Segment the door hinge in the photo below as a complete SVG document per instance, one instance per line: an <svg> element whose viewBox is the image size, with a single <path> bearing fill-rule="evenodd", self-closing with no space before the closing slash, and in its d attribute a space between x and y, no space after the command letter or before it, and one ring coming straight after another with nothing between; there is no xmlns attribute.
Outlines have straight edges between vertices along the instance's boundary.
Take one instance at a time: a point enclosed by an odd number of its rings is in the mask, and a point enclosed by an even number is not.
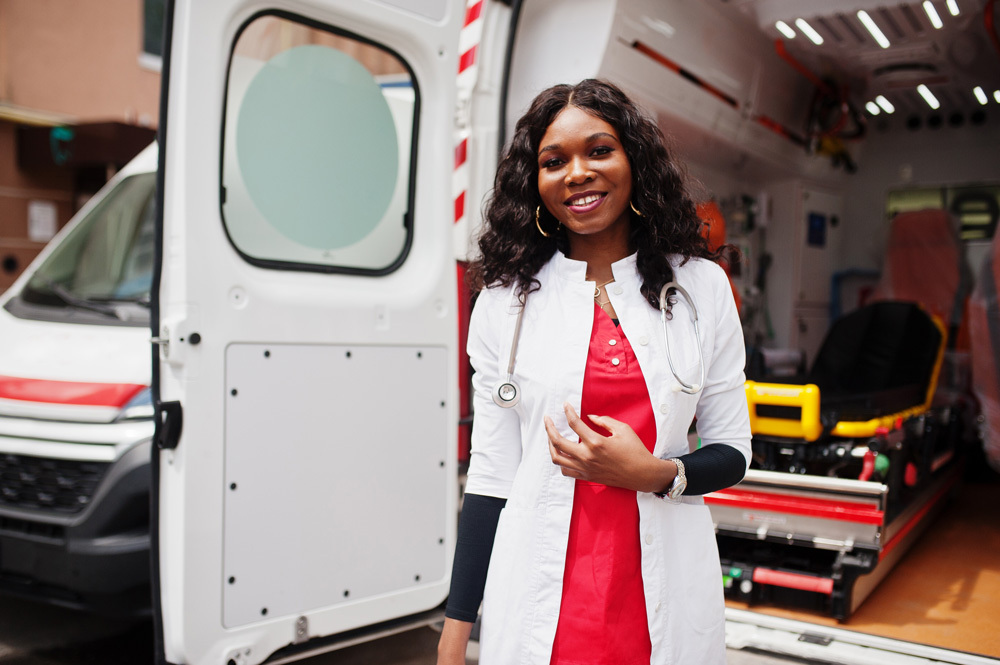
<svg viewBox="0 0 1000 665"><path fill-rule="evenodd" d="M308 620L306 616L299 616L296 621L294 629L293 640L293 644L301 644L307 642L309 639L308 624Z"/></svg>
<svg viewBox="0 0 1000 665"><path fill-rule="evenodd" d="M157 402L157 418L155 439L158 449L175 449L178 445L183 423L183 414L181 404L178 400L169 402Z"/></svg>

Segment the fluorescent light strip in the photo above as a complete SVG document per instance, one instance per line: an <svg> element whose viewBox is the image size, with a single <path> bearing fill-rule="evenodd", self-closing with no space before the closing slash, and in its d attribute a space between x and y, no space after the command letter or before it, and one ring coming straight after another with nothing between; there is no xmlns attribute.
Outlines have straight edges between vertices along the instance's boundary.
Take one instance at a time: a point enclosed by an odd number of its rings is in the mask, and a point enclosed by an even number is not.
<svg viewBox="0 0 1000 665"><path fill-rule="evenodd" d="M859 19L879 45L883 48L887 48L891 45L889 41L865 10L860 10L856 13Z"/></svg>
<svg viewBox="0 0 1000 665"><path fill-rule="evenodd" d="M876 116L880 114L880 110L878 105L870 101L866 103L866 109L871 115Z"/></svg>
<svg viewBox="0 0 1000 665"><path fill-rule="evenodd" d="M796 27L798 27L800 31L816 45L822 45L824 41L821 35L809 24L803 18L797 18L795 22Z"/></svg>
<svg viewBox="0 0 1000 665"><path fill-rule="evenodd" d="M973 91L977 99L981 105L986 105L988 102L988 98L985 92L981 86L976 86Z"/></svg>
<svg viewBox="0 0 1000 665"><path fill-rule="evenodd" d="M893 105L882 95L880 95L875 98L875 102L888 114L892 114L895 110Z"/></svg>
<svg viewBox="0 0 1000 665"><path fill-rule="evenodd" d="M956 0L947 0L947 6L951 15L954 16L959 16L959 8Z"/></svg>
<svg viewBox="0 0 1000 665"><path fill-rule="evenodd" d="M936 29L940 29L943 27L943 23L934 6L931 0L925 0L923 3L923 7L932 25Z"/></svg>
<svg viewBox="0 0 1000 665"><path fill-rule="evenodd" d="M789 39L793 39L796 37L797 33L786 23L784 21L778 20L775 24L776 29L784 36Z"/></svg>
<svg viewBox="0 0 1000 665"><path fill-rule="evenodd" d="M932 109L936 110L940 108L940 103L930 90L923 84L921 84L916 87L918 92Z"/></svg>

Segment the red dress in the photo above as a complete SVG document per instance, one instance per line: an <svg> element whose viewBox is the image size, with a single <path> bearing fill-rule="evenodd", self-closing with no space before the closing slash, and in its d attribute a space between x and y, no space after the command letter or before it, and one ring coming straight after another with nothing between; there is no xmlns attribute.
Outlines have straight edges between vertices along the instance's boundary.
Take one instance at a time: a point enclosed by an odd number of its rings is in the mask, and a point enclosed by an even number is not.
<svg viewBox="0 0 1000 665"><path fill-rule="evenodd" d="M641 549L639 537L639 516L635 491L577 480L567 548L562 600L551 660L552 665L649 665L651 652L641 571ZM653 411L644 379L632 349L620 328L595 303L595 316L582 392L581 415L606 415L629 424L651 452L655 443L656 431ZM595 430L607 435L607 431L589 422Z"/></svg>

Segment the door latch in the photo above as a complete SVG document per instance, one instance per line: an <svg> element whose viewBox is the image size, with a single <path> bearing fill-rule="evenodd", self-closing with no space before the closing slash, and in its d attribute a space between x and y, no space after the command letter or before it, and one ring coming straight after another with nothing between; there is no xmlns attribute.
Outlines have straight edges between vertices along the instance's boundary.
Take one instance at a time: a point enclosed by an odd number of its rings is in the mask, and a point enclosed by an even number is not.
<svg viewBox="0 0 1000 665"><path fill-rule="evenodd" d="M157 402L157 414L155 438L156 444L159 449L176 449L181 433L183 421L183 414L181 404L178 400L169 402Z"/></svg>

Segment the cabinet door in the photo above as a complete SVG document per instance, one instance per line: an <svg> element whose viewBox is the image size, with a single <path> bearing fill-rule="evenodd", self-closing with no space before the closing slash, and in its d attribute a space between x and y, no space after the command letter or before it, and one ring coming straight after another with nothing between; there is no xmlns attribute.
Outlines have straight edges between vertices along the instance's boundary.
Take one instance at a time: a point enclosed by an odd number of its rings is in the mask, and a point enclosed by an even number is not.
<svg viewBox="0 0 1000 665"><path fill-rule="evenodd" d="M814 189L802 188L798 204L797 235L798 256L797 261L798 275L794 296L796 303L814 306L825 306L830 302L831 280L835 268L840 244L842 200L840 196Z"/></svg>

